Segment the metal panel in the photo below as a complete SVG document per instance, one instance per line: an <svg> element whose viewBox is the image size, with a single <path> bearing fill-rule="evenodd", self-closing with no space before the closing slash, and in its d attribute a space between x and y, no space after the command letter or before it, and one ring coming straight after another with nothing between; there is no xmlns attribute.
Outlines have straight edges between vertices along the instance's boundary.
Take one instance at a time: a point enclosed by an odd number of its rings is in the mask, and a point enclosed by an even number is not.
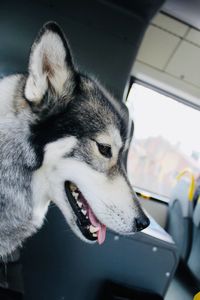
<svg viewBox="0 0 200 300"><path fill-rule="evenodd" d="M108 233L106 242L102 246L85 244L76 237L69 230L60 212L55 207L50 209L48 220L42 230L28 241L23 250L23 254L22 258L24 271L25 289L26 293L25 300L64 300L68 299L73 300L96 300L102 285L105 280L111 280L120 284L131 287L139 287L154 291L162 296L166 290L175 270L177 262L176 249L173 244L164 242L141 233L136 235L131 238L119 237L110 232Z"/></svg>

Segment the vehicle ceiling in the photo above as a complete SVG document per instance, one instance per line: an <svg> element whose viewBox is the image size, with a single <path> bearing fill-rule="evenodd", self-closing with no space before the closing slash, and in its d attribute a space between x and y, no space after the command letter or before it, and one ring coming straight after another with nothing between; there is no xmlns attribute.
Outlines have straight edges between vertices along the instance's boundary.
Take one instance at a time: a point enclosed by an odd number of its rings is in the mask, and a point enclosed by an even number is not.
<svg viewBox="0 0 200 300"><path fill-rule="evenodd" d="M165 92L170 94L180 101L196 108L200 110L200 32L199 28L200 12L200 1L171 0L167 0L159 12L151 21L146 32L134 64L132 71L132 75L136 78Z"/></svg>
<svg viewBox="0 0 200 300"><path fill-rule="evenodd" d="M164 5L162 9L163 11L172 16L190 25L199 30L200 30L200 1L198 0L167 0Z"/></svg>

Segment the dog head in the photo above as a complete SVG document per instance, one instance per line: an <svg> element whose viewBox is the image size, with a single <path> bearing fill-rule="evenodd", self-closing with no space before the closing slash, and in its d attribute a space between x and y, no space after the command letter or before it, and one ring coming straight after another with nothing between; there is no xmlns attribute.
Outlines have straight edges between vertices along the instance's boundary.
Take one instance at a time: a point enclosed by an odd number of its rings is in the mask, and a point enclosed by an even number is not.
<svg viewBox="0 0 200 300"><path fill-rule="evenodd" d="M45 177L49 198L60 208L73 231L83 240L104 242L107 227L121 234L129 234L144 229L150 223L141 208L130 184L123 166L123 156L129 144L130 128L129 116L125 105L116 101L94 80L78 72L74 66L68 44L61 29L54 23L47 23L42 29L32 47L29 64L29 73L25 83L24 94L35 117L30 127L31 133L30 141L36 152Z"/></svg>

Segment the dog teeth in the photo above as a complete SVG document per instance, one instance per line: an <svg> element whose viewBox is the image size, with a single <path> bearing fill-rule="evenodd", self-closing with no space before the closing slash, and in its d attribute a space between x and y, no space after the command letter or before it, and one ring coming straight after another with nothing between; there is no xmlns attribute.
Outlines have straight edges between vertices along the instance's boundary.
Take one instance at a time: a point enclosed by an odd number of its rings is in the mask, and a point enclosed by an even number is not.
<svg viewBox="0 0 200 300"><path fill-rule="evenodd" d="M87 214L87 210L83 209L81 209L81 211L85 216Z"/></svg>
<svg viewBox="0 0 200 300"><path fill-rule="evenodd" d="M72 192L73 197L77 200L78 199L79 193L75 192Z"/></svg>
<svg viewBox="0 0 200 300"><path fill-rule="evenodd" d="M80 208L83 206L82 202L77 200L77 203Z"/></svg>
<svg viewBox="0 0 200 300"><path fill-rule="evenodd" d="M95 226L90 225L89 229L92 234L93 232L93 234L97 232L99 229L98 227L93 227Z"/></svg>
<svg viewBox="0 0 200 300"><path fill-rule="evenodd" d="M97 233L93 233L92 235L93 237L97 237Z"/></svg>

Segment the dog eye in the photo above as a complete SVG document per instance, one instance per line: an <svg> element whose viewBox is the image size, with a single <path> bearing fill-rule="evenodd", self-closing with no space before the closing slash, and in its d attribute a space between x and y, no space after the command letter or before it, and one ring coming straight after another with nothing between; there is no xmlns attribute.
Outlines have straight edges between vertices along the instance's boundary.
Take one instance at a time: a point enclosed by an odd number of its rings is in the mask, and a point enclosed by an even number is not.
<svg viewBox="0 0 200 300"><path fill-rule="evenodd" d="M105 157L107 158L111 158L112 156L112 152L111 147L110 145L102 144L96 142L98 147L99 152Z"/></svg>

